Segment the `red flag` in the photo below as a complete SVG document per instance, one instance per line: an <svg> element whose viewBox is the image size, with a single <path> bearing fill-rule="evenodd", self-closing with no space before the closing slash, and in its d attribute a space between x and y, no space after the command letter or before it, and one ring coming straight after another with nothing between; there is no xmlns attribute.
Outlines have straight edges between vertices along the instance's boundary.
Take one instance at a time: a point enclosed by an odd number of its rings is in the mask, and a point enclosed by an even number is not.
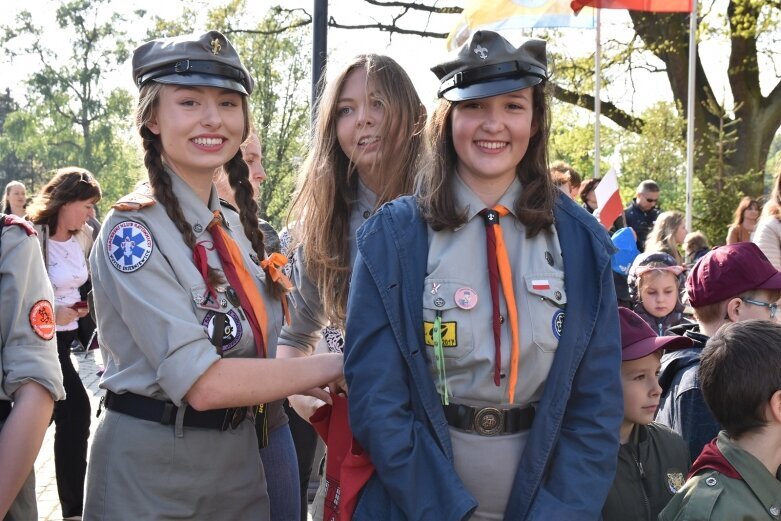
<svg viewBox="0 0 781 521"><path fill-rule="evenodd" d="M619 187L615 170L611 168L602 179L595 190L597 201L600 222L606 229L610 229L614 222L623 213L623 206L619 191Z"/></svg>
<svg viewBox="0 0 781 521"><path fill-rule="evenodd" d="M573 0L570 5L575 13L579 13L583 7L589 7L611 9L626 9L639 11L656 12L692 12L692 0Z"/></svg>

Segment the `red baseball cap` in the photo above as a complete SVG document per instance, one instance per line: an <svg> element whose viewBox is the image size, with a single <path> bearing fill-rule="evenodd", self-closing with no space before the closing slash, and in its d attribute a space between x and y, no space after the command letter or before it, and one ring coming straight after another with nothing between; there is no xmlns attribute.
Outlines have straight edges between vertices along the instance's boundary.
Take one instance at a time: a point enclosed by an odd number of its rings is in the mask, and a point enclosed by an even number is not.
<svg viewBox="0 0 781 521"><path fill-rule="evenodd" d="M681 349L692 346L693 342L690 338L682 336L657 336L651 326L635 313L627 308L619 307L622 353L622 361L636 360L662 349L669 350Z"/></svg>
<svg viewBox="0 0 781 521"><path fill-rule="evenodd" d="M756 244L748 242L741 242L715 248L702 257L693 268L686 281L686 287L690 304L696 308L720 302L735 297L747 291L762 289L781 290L781 273L770 262Z"/></svg>

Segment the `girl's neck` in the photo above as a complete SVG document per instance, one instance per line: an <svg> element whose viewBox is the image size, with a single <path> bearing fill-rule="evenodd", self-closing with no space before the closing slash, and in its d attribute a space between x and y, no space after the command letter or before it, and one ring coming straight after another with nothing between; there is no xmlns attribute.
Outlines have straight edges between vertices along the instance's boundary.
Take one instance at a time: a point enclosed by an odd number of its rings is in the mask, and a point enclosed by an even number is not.
<svg viewBox="0 0 781 521"><path fill-rule="evenodd" d="M485 204L487 208L493 208L505 193L512 183L515 177L509 177L494 179L477 179L473 176L463 176L457 170L456 172L459 177L470 190Z"/></svg>
<svg viewBox="0 0 781 521"><path fill-rule="evenodd" d="M366 173L360 172L362 171L356 169L359 178L363 185L376 195L379 196L381 192L381 182L379 174L378 174L373 171Z"/></svg>
<svg viewBox="0 0 781 521"><path fill-rule="evenodd" d="M62 227L58 227L57 231L50 231L49 239L59 242L64 242L68 240L73 236L72 232Z"/></svg>
<svg viewBox="0 0 781 521"><path fill-rule="evenodd" d="M743 228L750 232L754 231L756 227L758 219L754 219L744 218L742 225Z"/></svg>
<svg viewBox="0 0 781 521"><path fill-rule="evenodd" d="M11 213L20 217L24 217L25 213L25 209L24 206L18 207L12 204L10 207L11 211Z"/></svg>

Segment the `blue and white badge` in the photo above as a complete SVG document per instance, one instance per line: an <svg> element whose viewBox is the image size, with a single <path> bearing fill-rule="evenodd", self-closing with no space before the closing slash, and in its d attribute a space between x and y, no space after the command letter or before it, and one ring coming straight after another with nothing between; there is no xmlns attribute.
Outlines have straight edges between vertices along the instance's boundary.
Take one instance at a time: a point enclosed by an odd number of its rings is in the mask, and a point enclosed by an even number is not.
<svg viewBox="0 0 781 521"><path fill-rule="evenodd" d="M152 253L153 245L151 234L147 228L141 224L133 221L123 221L115 226L108 235L107 244L107 254L111 263L117 270L127 273L134 272L144 265Z"/></svg>
<svg viewBox="0 0 781 521"><path fill-rule="evenodd" d="M226 313L224 324L222 349L224 353L237 345L241 339L243 334L243 330L240 319L234 310L231 310ZM214 331L214 319L217 314L213 311L208 311L201 324L206 327L209 338L212 338Z"/></svg>
<svg viewBox="0 0 781 521"><path fill-rule="evenodd" d="M565 316L565 312L562 310L557 310L553 315L551 324L553 333L557 340L559 340L561 336L563 329Z"/></svg>

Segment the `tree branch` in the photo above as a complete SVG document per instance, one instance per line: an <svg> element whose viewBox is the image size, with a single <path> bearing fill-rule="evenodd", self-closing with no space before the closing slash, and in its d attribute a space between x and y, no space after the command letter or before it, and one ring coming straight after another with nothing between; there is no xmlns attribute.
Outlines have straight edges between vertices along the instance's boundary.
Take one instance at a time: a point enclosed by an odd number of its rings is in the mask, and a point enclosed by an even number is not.
<svg viewBox="0 0 781 521"><path fill-rule="evenodd" d="M610 102L601 102L601 115L605 116L623 128L633 132L640 133L644 124L644 120L634 116L620 109ZM593 95L575 92L565 89L553 83L553 94L556 99L593 111L595 99Z"/></svg>
<svg viewBox="0 0 781 521"><path fill-rule="evenodd" d="M412 2L394 1L364 0L367 4L383 7L402 7L407 9L439 14L459 14L464 11L462 7L440 7Z"/></svg>
<svg viewBox="0 0 781 521"><path fill-rule="evenodd" d="M444 39L448 37L448 33L436 33L428 31L424 31L401 28L394 24L389 25L378 22L374 24L348 25L338 23L333 17L329 17L328 26L330 27L342 29L376 29L383 32L387 32L399 34L415 35L425 37Z"/></svg>

